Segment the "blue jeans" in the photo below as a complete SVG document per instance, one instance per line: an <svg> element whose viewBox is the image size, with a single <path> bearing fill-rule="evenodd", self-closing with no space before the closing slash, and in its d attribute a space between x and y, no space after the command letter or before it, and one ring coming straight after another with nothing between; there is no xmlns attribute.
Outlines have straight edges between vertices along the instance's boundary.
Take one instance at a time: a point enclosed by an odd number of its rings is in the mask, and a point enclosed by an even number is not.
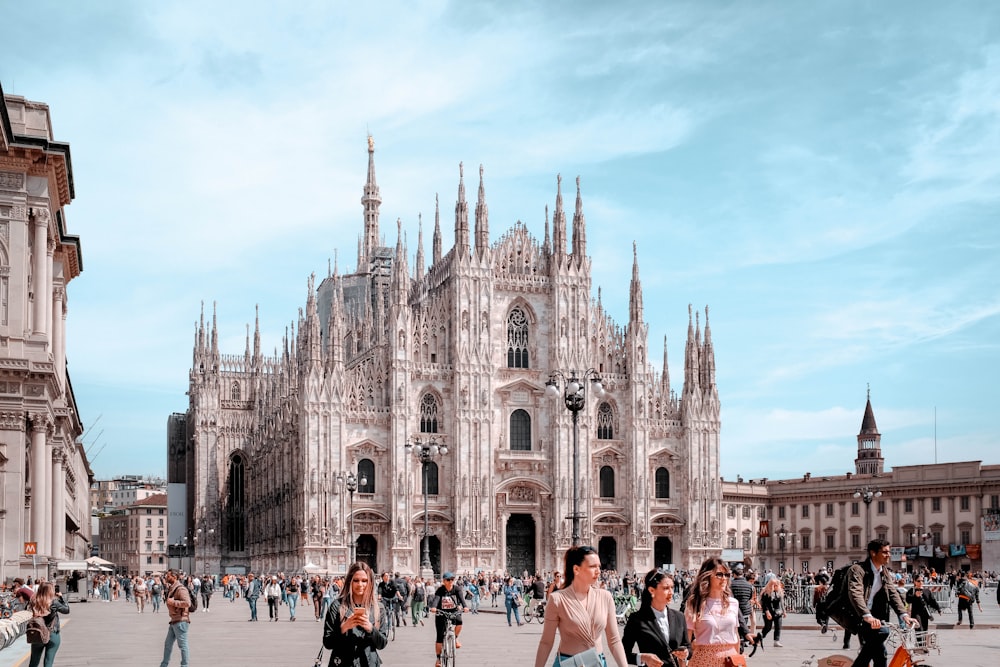
<svg viewBox="0 0 1000 667"><path fill-rule="evenodd" d="M860 652L851 667L867 667L870 663L875 667L887 667L887 655L885 647L885 642L890 633L889 622L884 620L879 630L872 629L866 622L860 626L859 639L862 645Z"/></svg>
<svg viewBox="0 0 1000 667"><path fill-rule="evenodd" d="M251 620L257 620L257 597L248 597L247 599L251 614Z"/></svg>
<svg viewBox="0 0 1000 667"><path fill-rule="evenodd" d="M290 618L294 619L295 618L298 599L298 593L294 593L292 594L288 594L286 599L289 608L289 612Z"/></svg>
<svg viewBox="0 0 1000 667"><path fill-rule="evenodd" d="M60 647L61 641L61 634L57 632L51 632L49 642L43 645L39 644L31 645L31 651L29 667L38 667L42 662L42 655L44 650L44 667L52 667L56 653Z"/></svg>
<svg viewBox="0 0 1000 667"><path fill-rule="evenodd" d="M516 621L519 626L522 623L520 615L520 605L514 607L512 598L505 598L505 603L507 620L509 627L511 624L511 615L512 610Z"/></svg>
<svg viewBox="0 0 1000 667"><path fill-rule="evenodd" d="M181 667L189 667L189 661L188 634L189 623L182 621L168 625L168 631L165 639L164 646L163 658L161 662L161 667L168 667L171 658L172 648L175 638L181 654Z"/></svg>

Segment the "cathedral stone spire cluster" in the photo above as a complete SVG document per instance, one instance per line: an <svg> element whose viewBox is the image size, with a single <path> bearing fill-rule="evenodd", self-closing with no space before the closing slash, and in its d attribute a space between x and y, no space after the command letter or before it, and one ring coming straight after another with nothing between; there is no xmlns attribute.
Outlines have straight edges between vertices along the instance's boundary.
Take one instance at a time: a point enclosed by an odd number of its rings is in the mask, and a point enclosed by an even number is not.
<svg viewBox="0 0 1000 667"><path fill-rule="evenodd" d="M572 429L567 409L542 391L552 371L597 371L607 392L579 413L583 538L597 547L606 566L634 571L665 563L692 568L719 543L719 411L707 314L704 340L689 319L682 395L670 390L665 338L661 372L649 363L648 325L644 322L637 248L634 244L628 323L618 325L591 291L590 259L586 255L586 227L579 178L570 248L559 176L550 239L547 207L541 244L520 220L491 243L483 167L480 174L472 239L461 163L455 207L455 247L442 254L439 204L437 196L430 266L424 266L422 221L419 216L415 272L410 272L403 222L398 220L395 246L381 245L377 226L381 199L375 176L374 141L369 138L368 174L361 200L364 226L354 273L331 271L317 284L311 275L304 309L283 342L284 353L262 358L257 317L253 356L219 354L214 310L210 344L205 344L204 315L196 337L188 413L172 417L184 422L193 448L176 450L189 487L192 528L217 537L198 542L195 557L213 570L242 566L258 570L295 570L307 561L332 571L345 571L352 541L358 557L379 570L419 570L425 483L404 446L416 442L446 444L450 453L432 462L426 483L431 557L436 572L556 570L571 538L567 516L572 506ZM362 480L351 503L341 482L349 471Z"/></svg>

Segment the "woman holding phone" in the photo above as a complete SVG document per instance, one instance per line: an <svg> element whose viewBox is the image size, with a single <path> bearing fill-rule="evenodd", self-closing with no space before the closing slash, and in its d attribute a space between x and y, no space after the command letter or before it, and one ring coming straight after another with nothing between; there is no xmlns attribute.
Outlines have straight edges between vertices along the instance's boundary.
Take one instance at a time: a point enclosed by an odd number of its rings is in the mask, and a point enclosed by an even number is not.
<svg viewBox="0 0 1000 667"><path fill-rule="evenodd" d="M377 651L384 648L388 643L386 628L388 618L382 615L374 594L374 575L367 564L357 561L350 568L345 579L345 584L336 603L331 605L326 615L324 625L323 646L331 651L329 666L378 667L381 661Z"/></svg>

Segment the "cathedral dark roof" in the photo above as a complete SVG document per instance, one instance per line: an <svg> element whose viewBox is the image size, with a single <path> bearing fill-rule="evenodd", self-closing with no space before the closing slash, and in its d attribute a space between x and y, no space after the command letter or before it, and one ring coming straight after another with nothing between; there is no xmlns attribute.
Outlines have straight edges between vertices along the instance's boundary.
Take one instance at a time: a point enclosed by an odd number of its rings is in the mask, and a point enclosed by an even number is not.
<svg viewBox="0 0 1000 667"><path fill-rule="evenodd" d="M863 435L867 434L878 435L878 431L872 408L870 398L867 402L860 433Z"/></svg>

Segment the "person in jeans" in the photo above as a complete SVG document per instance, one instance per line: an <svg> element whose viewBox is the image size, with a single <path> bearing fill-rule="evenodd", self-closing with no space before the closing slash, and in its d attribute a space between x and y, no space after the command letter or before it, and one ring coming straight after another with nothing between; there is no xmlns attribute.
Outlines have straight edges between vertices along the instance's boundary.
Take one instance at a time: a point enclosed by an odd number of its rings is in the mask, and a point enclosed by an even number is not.
<svg viewBox="0 0 1000 667"><path fill-rule="evenodd" d="M174 640L176 642L181 654L181 667L189 667L188 633L190 622L190 594L187 587L178 582L178 575L175 570L169 569L164 576L166 587L165 605L169 615L168 631L164 643L163 658L159 667L169 667Z"/></svg>
<svg viewBox="0 0 1000 667"><path fill-rule="evenodd" d="M774 646L779 647L783 646L780 641L783 620L786 615L784 607L784 588L781 580L776 578L769 581L765 586L761 594L761 604L764 620L764 626L760 638L766 637L773 627L774 633Z"/></svg>
<svg viewBox="0 0 1000 667"><path fill-rule="evenodd" d="M46 624L50 629L50 638L46 644L31 644L31 654L29 667L38 667L42 662L44 651L44 667L52 667L55 656L61 644L60 624L58 614L69 614L70 610L63 600L61 595L56 594L53 584L49 582L42 582L28 604L28 608L32 611L34 616L41 616Z"/></svg>

